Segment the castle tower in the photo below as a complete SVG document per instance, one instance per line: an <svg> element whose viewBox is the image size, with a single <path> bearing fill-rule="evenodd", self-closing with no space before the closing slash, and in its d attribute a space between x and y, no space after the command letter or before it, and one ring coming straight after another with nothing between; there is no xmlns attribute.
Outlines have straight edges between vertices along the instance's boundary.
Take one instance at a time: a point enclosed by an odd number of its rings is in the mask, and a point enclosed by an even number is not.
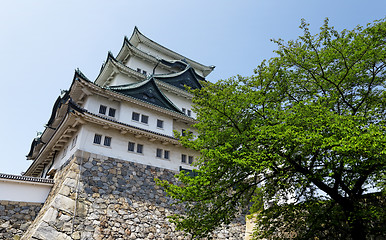
<svg viewBox="0 0 386 240"><path fill-rule="evenodd" d="M70 89L59 96L53 107L52 114L43 133L33 141L27 158L34 161L24 174L28 176L43 177L51 176L78 150L101 155L177 171L181 168L188 169L198 154L190 150L183 148L174 137L173 131L183 132L188 129L193 132L191 126L195 121L195 114L192 110L192 95L186 91L186 86L195 89L201 87L199 81L205 81L204 77L208 75L214 68L203 65L176 53L143 36L136 27L130 39L125 38L121 49L116 58L110 52L96 80L92 82L85 77L79 70L76 71Z"/></svg>
<svg viewBox="0 0 386 240"><path fill-rule="evenodd" d="M174 136L175 131L185 134L187 130L195 134L194 124L196 115L192 110L192 96L185 87L194 89L201 88L200 82L213 70L214 66L206 66L187 58L164 47L146 37L135 28L130 40L125 37L121 50L115 58L110 52L95 81L90 81L80 70L76 70L70 88L59 96L54 104L51 115L43 132L33 140L27 159L34 161L23 175L40 179L53 179L53 185L49 194L33 222L24 224L26 229L21 239L144 239L190 239L184 232L177 231L167 218L173 214L183 212L181 206L175 204L155 183L155 178L172 182L176 182L174 175L181 170L191 171L192 165L199 153L183 147ZM242 239L244 235L243 221L222 227L213 235L215 239Z"/></svg>

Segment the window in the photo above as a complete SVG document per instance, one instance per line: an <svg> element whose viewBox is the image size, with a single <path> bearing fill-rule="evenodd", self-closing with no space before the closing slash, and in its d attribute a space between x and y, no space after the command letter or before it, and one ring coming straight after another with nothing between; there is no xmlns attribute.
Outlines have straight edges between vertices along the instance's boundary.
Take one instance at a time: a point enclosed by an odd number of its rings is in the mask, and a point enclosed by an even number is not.
<svg viewBox="0 0 386 240"><path fill-rule="evenodd" d="M183 171L187 173L190 177L194 177L198 176L198 173L195 171L188 169L186 169L180 166L180 171Z"/></svg>
<svg viewBox="0 0 386 240"><path fill-rule="evenodd" d="M115 117L116 109L113 108L109 108L109 113L107 114L111 117Z"/></svg>
<svg viewBox="0 0 386 240"><path fill-rule="evenodd" d="M165 159L169 159L169 151L168 150L164 150L164 157Z"/></svg>
<svg viewBox="0 0 386 240"><path fill-rule="evenodd" d="M135 143L133 142L129 142L128 145L128 151L133 152L134 152L135 148ZM136 152L139 153L143 153L143 145L141 144L137 144Z"/></svg>
<svg viewBox="0 0 386 240"><path fill-rule="evenodd" d="M137 68L137 72L139 72L140 74L141 70L140 68L139 68Z"/></svg>
<svg viewBox="0 0 386 240"><path fill-rule="evenodd" d="M71 145L71 149L75 147L77 140L77 136L75 136L72 141Z"/></svg>
<svg viewBox="0 0 386 240"><path fill-rule="evenodd" d="M163 123L165 123L161 120L157 119L157 127L159 128L163 128Z"/></svg>
<svg viewBox="0 0 386 240"><path fill-rule="evenodd" d="M170 155L170 151L168 150L158 149L157 147L156 152L156 157L161 158L162 158L162 154L163 156L164 159L169 159Z"/></svg>
<svg viewBox="0 0 386 240"><path fill-rule="evenodd" d="M187 115L190 116L191 116L191 110L187 110Z"/></svg>
<svg viewBox="0 0 386 240"><path fill-rule="evenodd" d="M182 108L182 112L185 114L186 113L186 109L184 108Z"/></svg>
<svg viewBox="0 0 386 240"><path fill-rule="evenodd" d="M162 156L162 149L158 149L157 147L156 152L156 157L157 157L161 158Z"/></svg>
<svg viewBox="0 0 386 240"><path fill-rule="evenodd" d="M105 136L104 141L104 146L111 146L111 137L109 137Z"/></svg>
<svg viewBox="0 0 386 240"><path fill-rule="evenodd" d="M134 152L135 144L134 142L129 142L128 145L128 151Z"/></svg>
<svg viewBox="0 0 386 240"><path fill-rule="evenodd" d="M149 117L145 115L142 115L141 118L141 122L147 124L148 123L148 119Z"/></svg>
<svg viewBox="0 0 386 240"><path fill-rule="evenodd" d="M114 108L108 108L108 107L104 105L100 105L99 109L99 113L105 115L106 115L107 111L108 112L108 116L113 117L115 117L116 113L116 109Z"/></svg>
<svg viewBox="0 0 386 240"><path fill-rule="evenodd" d="M101 144L102 142L102 135L98 134L95 134L94 137L93 143L96 144ZM111 142L112 138L107 136L105 136L103 141L103 145L109 147L111 146Z"/></svg>
<svg viewBox="0 0 386 240"><path fill-rule="evenodd" d="M99 113L102 114L106 114L107 106L101 105L100 104Z"/></svg>
<svg viewBox="0 0 386 240"><path fill-rule="evenodd" d="M191 164L193 163L193 156L189 156L188 159L188 163Z"/></svg>
<svg viewBox="0 0 386 240"><path fill-rule="evenodd" d="M137 144L137 153L143 153L143 145L141 144Z"/></svg>
<svg viewBox="0 0 386 240"><path fill-rule="evenodd" d="M148 124L149 116L145 115L135 112L133 112L132 115L132 120L137 121L139 121L141 118L141 123L143 123Z"/></svg>
<svg viewBox="0 0 386 240"><path fill-rule="evenodd" d="M181 156L181 161L182 163L186 163L186 156L187 155L183 154Z"/></svg>
<svg viewBox="0 0 386 240"><path fill-rule="evenodd" d="M98 134L95 134L93 143L98 144L102 143L101 142L101 140L102 136Z"/></svg>
<svg viewBox="0 0 386 240"><path fill-rule="evenodd" d="M63 149L63 153L62 158L64 158L66 156L68 147L67 146Z"/></svg>
<svg viewBox="0 0 386 240"><path fill-rule="evenodd" d="M186 136L186 130L184 129L181 130L181 135L184 136Z"/></svg>
<svg viewBox="0 0 386 240"><path fill-rule="evenodd" d="M133 112L132 115L132 120L137 121L139 121L140 114L135 112Z"/></svg>
<svg viewBox="0 0 386 240"><path fill-rule="evenodd" d="M145 75L148 73L144 70L142 70L142 73Z"/></svg>

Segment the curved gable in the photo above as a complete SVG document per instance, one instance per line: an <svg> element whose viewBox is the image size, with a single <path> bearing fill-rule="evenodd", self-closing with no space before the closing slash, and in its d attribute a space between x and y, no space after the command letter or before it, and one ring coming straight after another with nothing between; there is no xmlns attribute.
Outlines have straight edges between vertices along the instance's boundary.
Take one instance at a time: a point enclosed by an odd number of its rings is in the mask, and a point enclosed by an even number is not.
<svg viewBox="0 0 386 240"><path fill-rule="evenodd" d="M206 80L194 72L194 69L189 66L183 71L175 74L162 75L154 76L155 79L161 81L165 82L176 87L181 89L186 90L185 86L189 87L193 89L199 89L201 88L200 79L201 81Z"/></svg>
<svg viewBox="0 0 386 240"><path fill-rule="evenodd" d="M112 91L118 92L118 93L138 99L158 106L164 108L180 113L182 113L180 109L179 109L160 91L153 78L147 80L140 83L131 84L118 86L113 86L106 88Z"/></svg>

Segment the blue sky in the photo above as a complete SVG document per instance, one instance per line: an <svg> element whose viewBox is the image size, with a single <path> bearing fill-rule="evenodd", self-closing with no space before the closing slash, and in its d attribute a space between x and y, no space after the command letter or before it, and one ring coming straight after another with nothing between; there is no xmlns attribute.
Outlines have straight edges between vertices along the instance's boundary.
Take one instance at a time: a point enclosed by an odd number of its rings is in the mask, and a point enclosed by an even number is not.
<svg viewBox="0 0 386 240"><path fill-rule="evenodd" d="M385 17L386 1L382 0L259 0L252 1L208 0L183 1L171 0L156 1L140 0L112 0L108 1L92 0L57 0L1 0L0 5L0 98L2 106L2 112L0 120L0 172L14 174L25 171L31 162L26 160L25 156L28 152L32 141L38 131L42 131L50 116L53 104L62 89L68 89L71 83L75 68L79 68L90 80L94 80L109 50L116 55L121 47L125 35L130 36L135 25L145 35L161 44L203 64L216 66L215 70L207 79L211 81L228 78L237 74L247 76L252 75L254 68L263 60L274 56L275 44L270 42L270 38L291 40L302 34L298 27L302 18L308 20L312 32L316 33L326 17L330 18L330 24L339 30L353 28Z"/></svg>

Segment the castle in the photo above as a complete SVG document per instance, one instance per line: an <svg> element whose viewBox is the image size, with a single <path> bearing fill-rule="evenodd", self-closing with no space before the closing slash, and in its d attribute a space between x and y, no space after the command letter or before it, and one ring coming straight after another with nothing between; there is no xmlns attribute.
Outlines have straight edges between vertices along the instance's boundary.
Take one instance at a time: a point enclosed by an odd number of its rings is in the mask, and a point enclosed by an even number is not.
<svg viewBox="0 0 386 240"><path fill-rule="evenodd" d="M22 176L0 174L0 239L189 239L189 235L175 230L173 225L168 222L167 216L184 211L179 205L175 205L155 183L154 178L164 179L175 183L174 175L181 170L190 171L198 153L182 146L174 136L175 130L183 135L188 131L194 133L195 114L192 110L192 94L186 91L187 87L194 89L201 88L200 81L205 81L205 77L213 71L214 66L206 66L183 56L151 40L135 28L130 38L125 38L121 49L115 58L110 52L95 81L90 81L80 70L76 70L70 88L57 98L44 131L34 139L27 157L32 163ZM245 225L241 222L224 226L213 234L214 239L243 239Z"/></svg>

